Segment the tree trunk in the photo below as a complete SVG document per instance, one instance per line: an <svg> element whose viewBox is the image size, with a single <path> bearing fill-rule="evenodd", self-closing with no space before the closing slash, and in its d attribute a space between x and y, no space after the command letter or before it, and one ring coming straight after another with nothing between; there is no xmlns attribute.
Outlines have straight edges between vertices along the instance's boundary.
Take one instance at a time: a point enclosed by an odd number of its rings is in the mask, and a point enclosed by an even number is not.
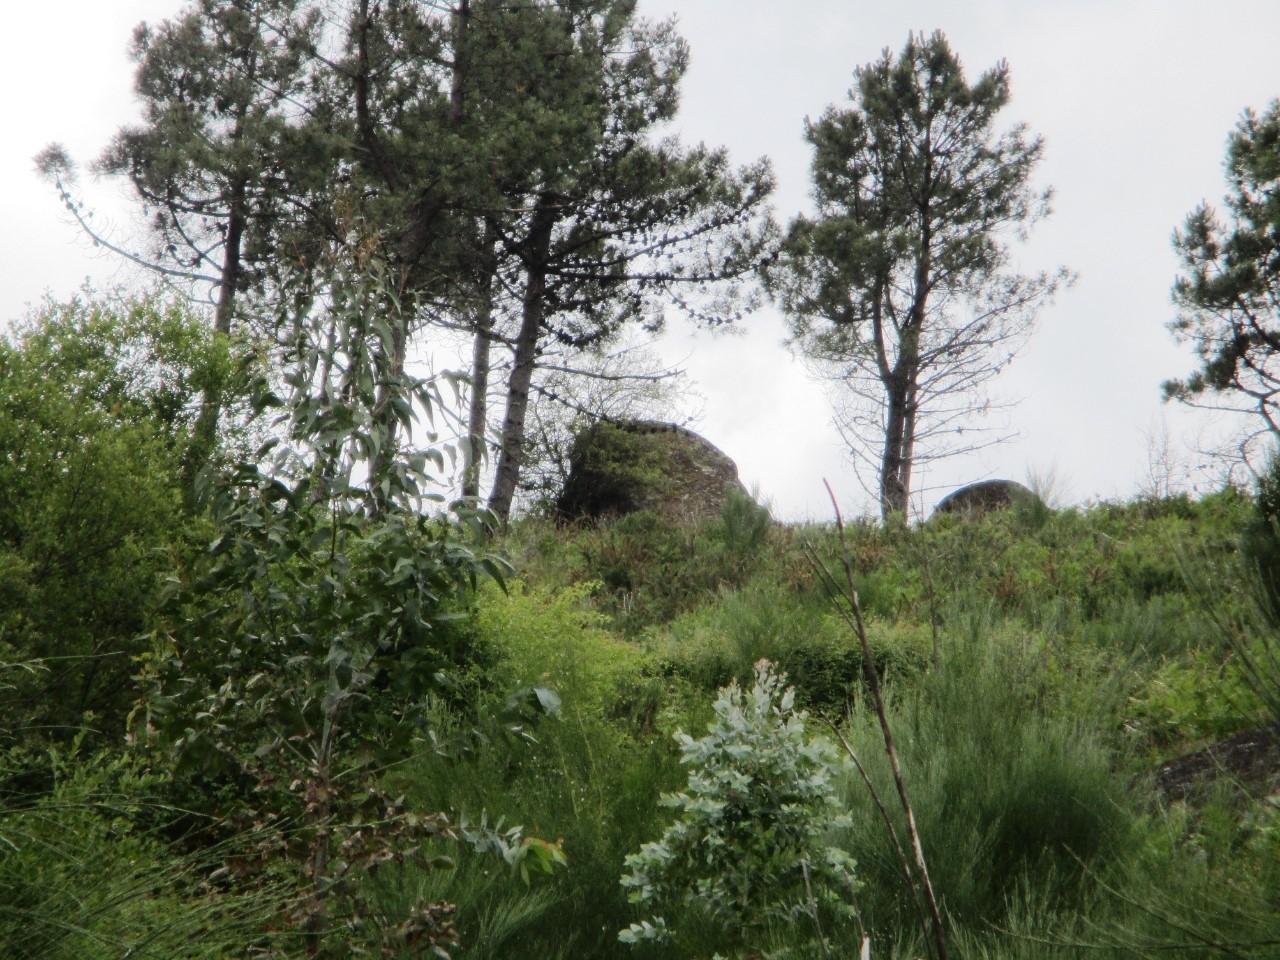
<svg viewBox="0 0 1280 960"><path fill-rule="evenodd" d="M394 462L400 436L399 423L393 402L404 388L404 375L407 350L409 317L413 314L400 298L398 308L393 309L387 304L386 317L391 325L392 339L389 363L384 359L385 367L379 364L381 381L377 389L372 415L375 430L382 429L381 445L370 459L367 501L371 513L376 516L382 513L388 505L387 498L382 491L381 482ZM402 299L406 292L399 291Z"/></svg>
<svg viewBox="0 0 1280 960"><path fill-rule="evenodd" d="M215 331L224 336L230 334L236 294L241 272L241 250L243 235L247 222L246 200L248 177L242 175L233 182L230 197L228 222L224 246L223 264L219 282L219 298L215 312Z"/></svg>
<svg viewBox="0 0 1280 960"><path fill-rule="evenodd" d="M887 412L880 484L882 520L888 521L894 513L906 517L909 507L915 441L917 380L919 376L919 327L909 322L899 335L898 356L890 375L884 382L887 398Z"/></svg>
<svg viewBox="0 0 1280 960"><path fill-rule="evenodd" d="M545 287L545 274L540 271L530 273L527 283L520 330L516 342L514 361L507 389L507 403L495 480L487 506L504 524L509 518L514 494L518 483L524 450L524 432L531 382L536 366L537 351L545 306L543 295Z"/></svg>
<svg viewBox="0 0 1280 960"><path fill-rule="evenodd" d="M526 281L521 324L516 340L514 362L507 389L507 403L496 475L488 506L504 524L509 518L514 494L518 483L524 450L524 430L530 390L546 308L547 261L552 232L558 215L552 199L543 193L534 213L523 255L526 266Z"/></svg>
<svg viewBox="0 0 1280 960"><path fill-rule="evenodd" d="M478 502L481 464L484 457L488 419L488 394L491 366L490 354L492 349L494 290L497 267L496 233L492 225L487 225L482 236L478 288L479 300L474 317L473 349L467 437L463 447L464 462L462 484L462 497L469 502Z"/></svg>
<svg viewBox="0 0 1280 960"><path fill-rule="evenodd" d="M880 364L882 382L886 390L888 407L880 482L881 518L887 522L895 513L906 519L910 502L911 478L914 457L919 369L920 337L924 326L932 277L931 225L927 200L921 210L922 227L915 267L915 289L909 314L898 334L898 355L891 372L885 377L886 363L882 350Z"/></svg>
<svg viewBox="0 0 1280 960"><path fill-rule="evenodd" d="M907 391L900 360L892 381L886 384L888 407L880 481L881 518L887 522L895 514L906 515L909 499L910 467L908 425L912 418L908 416Z"/></svg>
<svg viewBox="0 0 1280 960"><path fill-rule="evenodd" d="M493 323L492 310L492 289L486 289L475 319L468 426L468 432L463 452L464 456L462 495L468 501L478 501L481 463L484 457L487 422L487 397L489 382Z"/></svg>
<svg viewBox="0 0 1280 960"><path fill-rule="evenodd" d="M215 335L228 336L231 332L237 291L241 273L241 247L247 219L246 203L248 176L242 175L232 182L229 200L229 212L223 252L223 260L219 283L219 293L214 318ZM221 407L221 388L218 383L206 384L202 394L200 411L193 429L193 436L183 464L183 485L189 500L194 499L194 486L196 477L208 461L216 447Z"/></svg>

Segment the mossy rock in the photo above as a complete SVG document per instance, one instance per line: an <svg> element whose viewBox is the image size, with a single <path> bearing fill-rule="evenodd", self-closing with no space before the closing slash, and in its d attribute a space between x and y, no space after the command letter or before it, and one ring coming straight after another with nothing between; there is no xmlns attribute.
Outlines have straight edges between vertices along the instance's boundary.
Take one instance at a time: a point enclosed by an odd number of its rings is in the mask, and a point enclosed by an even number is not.
<svg viewBox="0 0 1280 960"><path fill-rule="evenodd" d="M676 523L695 523L719 516L731 487L746 495L733 460L700 435L671 423L630 420L597 422L577 435L570 456L570 473L556 506L558 515L565 520L599 519L647 510Z"/></svg>

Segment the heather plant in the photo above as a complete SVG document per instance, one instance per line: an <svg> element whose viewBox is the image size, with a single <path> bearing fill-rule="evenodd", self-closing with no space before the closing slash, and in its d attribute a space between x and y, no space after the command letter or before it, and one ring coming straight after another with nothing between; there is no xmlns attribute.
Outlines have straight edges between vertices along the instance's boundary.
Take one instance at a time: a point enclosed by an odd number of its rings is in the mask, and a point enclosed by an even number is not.
<svg viewBox="0 0 1280 960"><path fill-rule="evenodd" d="M757 663L752 687L745 691L734 681L720 691L707 734L699 739L677 732L682 762L690 769L685 790L664 795L661 802L678 816L657 841L647 843L628 857L621 882L631 901L649 914L618 934L623 943L688 941L680 924L686 919L700 941L711 927L714 949L742 950L779 924L794 929L808 928L809 940L825 952L831 931L856 915L851 899L860 886L852 857L825 839L832 828L846 823L836 786L843 769L832 744L806 733L806 714L794 707L794 693L768 661Z"/></svg>

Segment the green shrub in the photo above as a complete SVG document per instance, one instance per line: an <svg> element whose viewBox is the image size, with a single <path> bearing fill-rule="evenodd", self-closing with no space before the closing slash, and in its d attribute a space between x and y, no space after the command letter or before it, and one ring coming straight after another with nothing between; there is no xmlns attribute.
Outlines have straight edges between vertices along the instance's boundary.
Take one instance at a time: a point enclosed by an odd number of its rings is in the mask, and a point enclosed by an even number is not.
<svg viewBox="0 0 1280 960"><path fill-rule="evenodd" d="M794 929L804 926L812 942L824 941L834 925L855 915L851 900L859 887L852 858L824 840L828 831L844 822L834 782L842 766L832 745L805 732L805 713L794 709L794 694L766 660L756 665L753 687L745 692L734 681L722 690L713 707L715 719L699 740L678 732L682 761L690 770L686 790L663 796L662 805L675 811L678 819L656 840L627 857L622 883L630 901L651 914L618 935L625 944L688 939L679 924L686 915L717 927L717 949L753 948L775 923Z"/></svg>
<svg viewBox="0 0 1280 960"><path fill-rule="evenodd" d="M559 590L532 589L523 581L515 579L504 593L495 587L484 590L477 605L475 625L476 642L488 651L494 662L484 672L484 683L498 695L539 683L548 683L559 692L568 709L600 716L615 706L625 687L639 674L644 658L639 648L617 639L605 630L606 619L588 605L599 584L584 582Z"/></svg>
<svg viewBox="0 0 1280 960"><path fill-rule="evenodd" d="M530 956L527 937L540 925L553 920L564 905L561 893L553 884L543 881L529 887L513 880L512 875L489 855L460 850L456 844L438 844L438 853L457 862L453 866L425 871L406 864L393 864L377 872L368 882L372 908L371 923L383 927L394 927L420 903L454 903L459 945L454 955L460 960L503 960L515 956ZM424 955L417 946L384 951L383 957L416 960ZM570 960L569 947L537 952L538 960Z"/></svg>
<svg viewBox="0 0 1280 960"><path fill-rule="evenodd" d="M665 468L665 437L654 433L628 430L605 420L594 424L575 438L571 454L574 470L569 483L561 495L562 503L569 503L576 515L601 516L624 514L638 509L655 497L661 497L670 485Z"/></svg>
<svg viewBox="0 0 1280 960"><path fill-rule="evenodd" d="M387 786L404 796L411 809L445 810L454 818L518 824L537 836L556 838L568 859L568 868L526 889L502 864L462 851L458 871L432 873L411 865L387 875L397 903L410 902L420 889L458 902L457 922L463 945L461 957L470 957L468 945L497 932L494 917L503 913L512 923L507 941L519 944L514 955L533 957L613 957L623 955L615 931L628 921L629 909L617 881L626 854L659 829L657 800L662 791L673 789L681 778L676 750L668 737L628 732L622 724L600 716L597 710L576 708L575 688L562 684L563 708L557 716L543 718L526 729L527 741L494 737L480 749L460 754L428 752L396 769ZM429 718L429 727L446 743L465 730L470 721L439 711ZM686 721L667 707L655 721L661 728ZM477 891L477 874L487 873L495 882ZM388 895L379 880L379 899Z"/></svg>
<svg viewBox="0 0 1280 960"><path fill-rule="evenodd" d="M82 728L87 714L93 727L119 735L134 691L130 679L160 579L173 563L171 553L187 553L197 524L183 511L182 464L202 383L228 378L235 361L227 344L214 339L199 316L152 298L115 303L105 300L47 304L0 341L0 618L0 660L42 660L47 669L18 679L0 702L4 726L25 736L64 741Z"/></svg>
<svg viewBox="0 0 1280 960"><path fill-rule="evenodd" d="M711 525L711 534L721 539L727 553L745 568L765 544L771 521L769 510L734 485L726 487L725 498L718 521Z"/></svg>
<svg viewBox="0 0 1280 960"><path fill-rule="evenodd" d="M677 619L666 630L653 632L650 644L664 672L687 680L704 690L714 690L734 680L742 684L750 682L756 661L769 659L792 680L798 702L806 708L841 715L862 681L862 649L846 623L835 613L829 601L820 596L799 597L761 576L735 591L722 592L715 600ZM928 628L908 622L890 625L877 620L873 650L878 669L885 675L911 674L922 668L928 656Z"/></svg>
<svg viewBox="0 0 1280 960"><path fill-rule="evenodd" d="M1131 699L1126 719L1133 729L1157 746L1220 738L1263 723L1267 716L1266 706L1251 685L1249 676L1238 658L1229 657L1224 661L1216 653L1201 649L1194 652L1187 658L1165 663L1145 687Z"/></svg>
<svg viewBox="0 0 1280 960"><path fill-rule="evenodd" d="M1280 625L1280 453L1273 453L1257 479L1253 514L1242 531L1241 546L1244 560L1255 579L1258 606L1273 625Z"/></svg>
<svg viewBox="0 0 1280 960"><path fill-rule="evenodd" d="M621 632L633 637L649 627L662 624L691 609L721 589L740 586L784 546L785 535L776 535L767 511L745 495L731 490L719 517L696 525L674 524L648 510L632 511L615 519L575 525L558 530L535 518L519 522L507 542L516 565L543 584L564 586L590 581L603 587L595 596L596 605Z"/></svg>

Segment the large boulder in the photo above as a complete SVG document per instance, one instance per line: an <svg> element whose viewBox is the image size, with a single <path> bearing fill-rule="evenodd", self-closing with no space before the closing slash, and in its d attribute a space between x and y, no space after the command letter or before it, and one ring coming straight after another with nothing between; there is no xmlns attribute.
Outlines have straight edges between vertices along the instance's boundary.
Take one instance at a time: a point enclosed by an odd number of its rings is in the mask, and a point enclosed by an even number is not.
<svg viewBox="0 0 1280 960"><path fill-rule="evenodd" d="M999 479L993 479L970 484L954 491L939 502L935 508L934 514L958 514L964 516L977 516L993 510L1007 508L1020 503L1034 504L1039 502L1037 495L1027 487L1014 481Z"/></svg>
<svg viewBox="0 0 1280 960"><path fill-rule="evenodd" d="M649 509L673 522L692 523L718 516L731 488L748 495L738 478L737 466L728 456L698 434L673 424L654 421L599 421L577 435L571 452L569 476L556 505L557 513L566 520L590 519L614 516Z"/></svg>

